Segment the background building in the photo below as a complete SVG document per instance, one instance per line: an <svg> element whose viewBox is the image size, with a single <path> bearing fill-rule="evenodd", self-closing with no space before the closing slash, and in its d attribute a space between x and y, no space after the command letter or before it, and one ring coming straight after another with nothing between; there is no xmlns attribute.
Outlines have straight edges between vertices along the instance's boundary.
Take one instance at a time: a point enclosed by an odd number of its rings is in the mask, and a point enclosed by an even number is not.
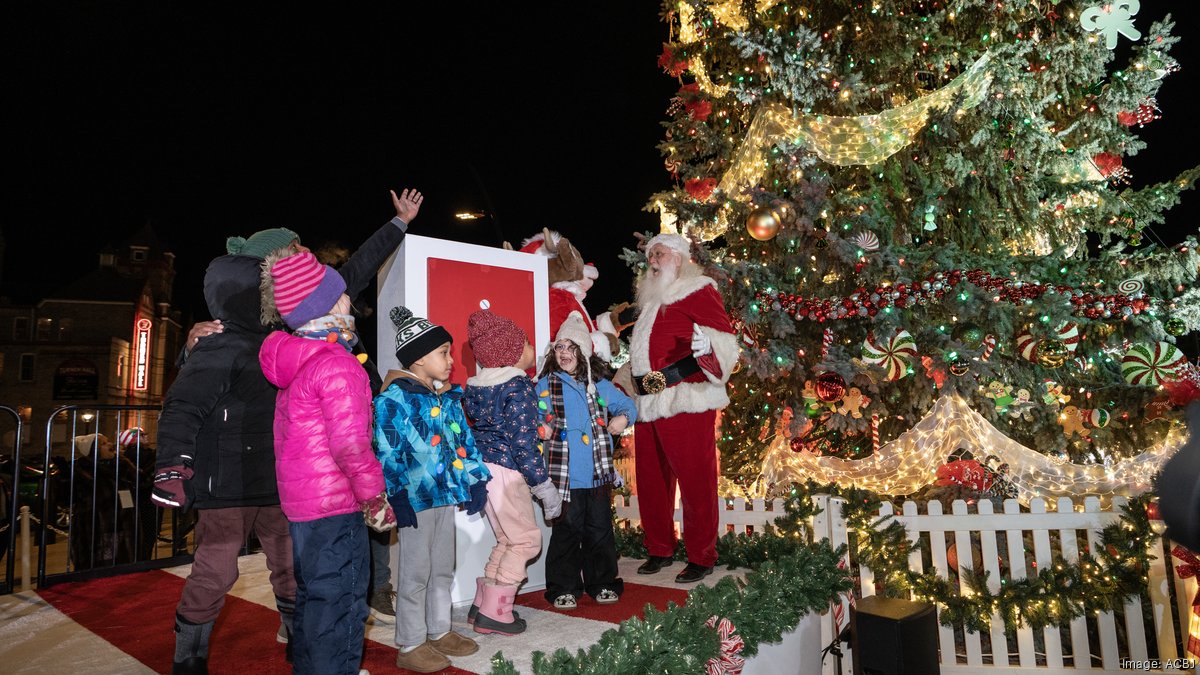
<svg viewBox="0 0 1200 675"><path fill-rule="evenodd" d="M96 268L73 280L62 270L46 271L63 277L57 290L33 304L0 303L0 403L18 410L25 422L23 453L41 446L50 414L62 406L96 404L159 405L176 372L175 360L182 343L181 315L171 304L176 259L148 225L128 241L100 252ZM98 431L114 437L121 427L140 425L152 435L156 432L157 413L124 414L119 421L115 413L82 411L78 416L61 415L62 424L54 424L51 439L55 444L68 442L71 435ZM12 429L5 420L4 449L12 447ZM40 280L53 288L55 278Z"/></svg>

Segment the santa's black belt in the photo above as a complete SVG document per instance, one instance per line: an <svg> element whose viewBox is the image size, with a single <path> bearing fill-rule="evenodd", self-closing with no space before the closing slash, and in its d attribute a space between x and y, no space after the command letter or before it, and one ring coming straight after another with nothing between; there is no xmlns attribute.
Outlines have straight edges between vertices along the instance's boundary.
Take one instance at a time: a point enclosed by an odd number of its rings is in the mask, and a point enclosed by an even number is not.
<svg viewBox="0 0 1200 675"><path fill-rule="evenodd" d="M664 390L681 382L688 377L701 371L701 367L693 355L688 356L660 370L653 370L642 376L633 378L636 390L639 395L657 394Z"/></svg>

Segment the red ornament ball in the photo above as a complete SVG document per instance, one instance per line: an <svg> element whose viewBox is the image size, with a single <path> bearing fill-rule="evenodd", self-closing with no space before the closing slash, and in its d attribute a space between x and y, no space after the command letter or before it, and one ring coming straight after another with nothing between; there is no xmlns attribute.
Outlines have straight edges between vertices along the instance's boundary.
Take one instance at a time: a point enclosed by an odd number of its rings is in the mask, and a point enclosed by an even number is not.
<svg viewBox="0 0 1200 675"><path fill-rule="evenodd" d="M1146 504L1146 511L1147 515L1150 520L1161 520L1161 516L1158 502L1153 501Z"/></svg>
<svg viewBox="0 0 1200 675"><path fill-rule="evenodd" d="M805 449L805 444L803 439L799 438L792 438L790 441L790 447L793 452L803 452Z"/></svg>
<svg viewBox="0 0 1200 675"><path fill-rule="evenodd" d="M840 374L833 372L827 372L819 375L816 380L815 391L820 400L827 403L839 401L843 398L846 390L846 383L844 379Z"/></svg>

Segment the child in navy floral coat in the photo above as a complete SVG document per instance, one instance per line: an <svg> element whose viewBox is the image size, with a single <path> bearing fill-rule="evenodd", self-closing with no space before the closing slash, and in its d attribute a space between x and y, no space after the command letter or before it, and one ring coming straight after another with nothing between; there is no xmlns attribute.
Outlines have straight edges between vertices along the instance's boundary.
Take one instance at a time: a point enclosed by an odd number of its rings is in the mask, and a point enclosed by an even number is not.
<svg viewBox="0 0 1200 675"><path fill-rule="evenodd" d="M526 334L510 319L482 309L472 314L468 322L469 343L482 369L467 381L464 407L473 424L476 440L493 480L489 483L486 513L497 540L482 577L477 580L477 592L472 614L475 632L513 635L524 631L526 623L510 611L517 589L526 577L526 564L541 551L541 532L534 519L531 494L542 500L547 520L557 517L561 508L561 498L549 477L540 452L537 430L537 398L525 370L533 366L535 356Z"/></svg>

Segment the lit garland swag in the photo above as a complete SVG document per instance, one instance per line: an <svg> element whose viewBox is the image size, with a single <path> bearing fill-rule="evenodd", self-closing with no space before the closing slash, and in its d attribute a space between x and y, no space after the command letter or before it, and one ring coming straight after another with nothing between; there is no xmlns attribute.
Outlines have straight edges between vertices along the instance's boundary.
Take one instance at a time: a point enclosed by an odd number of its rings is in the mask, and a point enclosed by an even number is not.
<svg viewBox="0 0 1200 675"><path fill-rule="evenodd" d="M1069 565L1061 561L1024 580L1006 580L997 594L987 590L987 572L963 569L964 579L973 592L969 597L958 594L958 581L939 577L933 569L920 574L909 569L907 563L912 546L904 526L896 520L886 525L877 516L881 502L880 497L870 491L811 483L793 486L785 503L785 513L760 533L723 535L718 541L718 561L731 569L738 567L758 568L767 561L778 560L809 547L807 522L816 511L810 497L815 494L831 494L847 499L842 514L857 538L857 562L870 568L886 596L900 596L911 590L916 597L929 599L941 605L941 622L946 625L959 624L972 631L988 631L993 612L999 612L1010 629L1025 623L1034 629L1064 625L1088 611L1120 609L1127 597L1141 594L1146 589L1150 558L1147 545L1153 539L1146 510L1149 494L1130 499L1118 521L1101 531L1099 550L1082 553L1078 562ZM646 556L640 528L616 528L619 554L640 559ZM847 587L837 573L828 574L835 582L816 594L816 599L833 597ZM686 554L681 541L674 558L685 561ZM758 643L747 638L747 646Z"/></svg>

